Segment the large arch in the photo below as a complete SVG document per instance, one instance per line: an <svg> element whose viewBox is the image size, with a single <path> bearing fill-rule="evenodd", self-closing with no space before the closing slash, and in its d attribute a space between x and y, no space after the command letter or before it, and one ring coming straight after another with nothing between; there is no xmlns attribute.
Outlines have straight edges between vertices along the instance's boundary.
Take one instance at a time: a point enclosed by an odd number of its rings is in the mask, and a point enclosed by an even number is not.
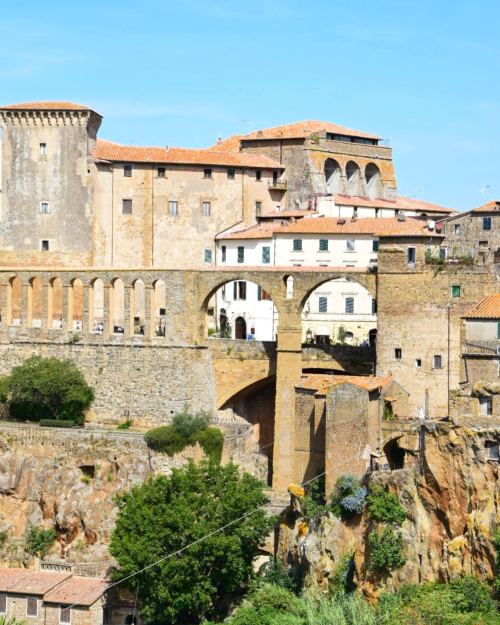
<svg viewBox="0 0 500 625"><path fill-rule="evenodd" d="M345 170L347 183L347 190L349 195L354 196L359 196L363 195L363 188L361 172L359 165L353 161L347 162Z"/></svg>
<svg viewBox="0 0 500 625"><path fill-rule="evenodd" d="M339 163L335 160L329 157L325 162L324 167L324 171L326 187L327 193L335 194L341 192L342 178L341 169Z"/></svg>
<svg viewBox="0 0 500 625"><path fill-rule="evenodd" d="M368 163L365 168L365 178L367 194L369 198L382 198L384 194L383 191L383 184L380 170L379 170L378 166L373 163Z"/></svg>

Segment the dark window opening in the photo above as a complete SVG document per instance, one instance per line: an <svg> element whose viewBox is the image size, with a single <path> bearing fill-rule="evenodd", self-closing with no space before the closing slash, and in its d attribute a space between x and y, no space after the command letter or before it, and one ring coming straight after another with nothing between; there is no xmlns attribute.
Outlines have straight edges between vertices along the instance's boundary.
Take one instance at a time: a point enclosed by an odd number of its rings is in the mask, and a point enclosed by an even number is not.
<svg viewBox="0 0 500 625"><path fill-rule="evenodd" d="M131 177L132 175L132 165L124 165L123 168L123 175L126 177Z"/></svg>
<svg viewBox="0 0 500 625"><path fill-rule="evenodd" d="M207 179L212 178L212 169L210 168L205 168L204 171L204 178Z"/></svg>
<svg viewBox="0 0 500 625"><path fill-rule="evenodd" d="M230 180L234 180L235 178L235 169L234 169L231 168L227 170L227 178Z"/></svg>
<svg viewBox="0 0 500 625"><path fill-rule="evenodd" d="M256 170L256 180L259 181L261 180L262 176L262 171L260 170Z"/></svg>
<svg viewBox="0 0 500 625"><path fill-rule="evenodd" d="M394 353L395 359L397 360L401 360L402 358L402 349L400 348L395 348Z"/></svg>
<svg viewBox="0 0 500 625"><path fill-rule="evenodd" d="M157 176L160 178L165 178L165 175L166 171L165 167L158 167L157 170Z"/></svg>
<svg viewBox="0 0 500 625"><path fill-rule="evenodd" d="M244 253L245 249L244 246L238 246L237 251L237 261L239 264L244 263Z"/></svg>
<svg viewBox="0 0 500 625"><path fill-rule="evenodd" d="M222 246L221 247L221 262L226 262L226 246L224 245Z"/></svg>
<svg viewBox="0 0 500 625"><path fill-rule="evenodd" d="M122 214L132 214L132 199L123 199L122 202Z"/></svg>
<svg viewBox="0 0 500 625"><path fill-rule="evenodd" d="M49 241L47 240L42 240L41 243L41 250L44 251L49 251Z"/></svg>

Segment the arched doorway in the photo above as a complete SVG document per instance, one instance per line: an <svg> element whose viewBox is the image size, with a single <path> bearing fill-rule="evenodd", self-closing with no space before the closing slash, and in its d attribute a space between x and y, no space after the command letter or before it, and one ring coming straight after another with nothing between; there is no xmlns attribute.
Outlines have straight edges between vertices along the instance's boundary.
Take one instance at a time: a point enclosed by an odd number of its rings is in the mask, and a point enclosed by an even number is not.
<svg viewBox="0 0 500 625"><path fill-rule="evenodd" d="M245 319L242 317L237 317L235 321L235 339L246 339L247 335L247 328Z"/></svg>

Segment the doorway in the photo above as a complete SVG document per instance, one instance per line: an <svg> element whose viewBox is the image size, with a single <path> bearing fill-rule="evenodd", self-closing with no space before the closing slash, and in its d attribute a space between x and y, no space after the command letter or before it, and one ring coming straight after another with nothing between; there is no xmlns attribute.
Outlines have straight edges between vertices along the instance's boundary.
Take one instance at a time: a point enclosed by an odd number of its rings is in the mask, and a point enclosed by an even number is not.
<svg viewBox="0 0 500 625"><path fill-rule="evenodd" d="M244 318L242 317L237 317L235 321L235 339L246 339L247 333L246 322Z"/></svg>

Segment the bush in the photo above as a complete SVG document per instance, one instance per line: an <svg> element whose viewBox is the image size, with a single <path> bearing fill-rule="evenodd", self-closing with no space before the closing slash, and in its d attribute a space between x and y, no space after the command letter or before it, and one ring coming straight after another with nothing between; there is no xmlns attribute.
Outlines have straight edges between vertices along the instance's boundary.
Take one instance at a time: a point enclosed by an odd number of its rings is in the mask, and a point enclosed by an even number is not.
<svg viewBox="0 0 500 625"><path fill-rule="evenodd" d="M222 454L224 439L223 433L217 428L208 428L196 432L190 437L190 441L194 443L198 442L202 448L206 456L213 462L220 463Z"/></svg>
<svg viewBox="0 0 500 625"><path fill-rule="evenodd" d="M173 418L172 423L172 427L180 436L186 440L188 440L194 433L207 428L210 420L210 415L204 411L200 411L194 415L193 415L185 411L177 414Z"/></svg>
<svg viewBox="0 0 500 625"><path fill-rule="evenodd" d="M299 586L298 581L277 558L272 557L261 569L259 573L260 580L266 583L281 587L291 591L297 591Z"/></svg>
<svg viewBox="0 0 500 625"><path fill-rule="evenodd" d="M406 518L406 513L395 494L388 492L388 489L378 484L370 483L369 493L367 498L368 512L371 518L378 522L402 524Z"/></svg>
<svg viewBox="0 0 500 625"><path fill-rule="evenodd" d="M47 554L55 541L57 535L55 529L51 528L47 529L40 527L32 527L28 533L25 546L28 553L34 556L37 555L42 558Z"/></svg>
<svg viewBox="0 0 500 625"><path fill-rule="evenodd" d="M364 509L366 502L367 491L365 487L360 485L358 480L353 474L347 474L342 476L337 480L332 498L332 511L337 516L345 518L349 518L356 514L360 514Z"/></svg>
<svg viewBox="0 0 500 625"><path fill-rule="evenodd" d="M308 518L318 517L326 513L327 509L325 495L325 475L318 477L309 483L306 487L306 494L303 500L303 512L305 517Z"/></svg>
<svg viewBox="0 0 500 625"><path fill-rule="evenodd" d="M144 437L148 446L155 451L167 453L170 457L176 453L178 453L184 449L186 445L186 441L178 432L174 430L172 426L162 426L157 428L152 429L145 433Z"/></svg>
<svg viewBox="0 0 500 625"><path fill-rule="evenodd" d="M401 532L395 530L389 526L384 527L372 530L368 536L368 541L370 549L370 557L369 562L370 568L388 572L403 565L406 560L403 553L403 542Z"/></svg>
<svg viewBox="0 0 500 625"><path fill-rule="evenodd" d="M27 359L19 366L13 369L8 382L10 409L11 415L16 418L38 421L42 419L60 419L73 420L79 424L83 424L84 415L94 398L93 390L87 384L82 374L71 361L34 356Z"/></svg>
<svg viewBox="0 0 500 625"><path fill-rule="evenodd" d="M7 376L3 376L5 377L0 377L0 403L5 403L8 401L9 391L9 377Z"/></svg>
<svg viewBox="0 0 500 625"><path fill-rule="evenodd" d="M50 427L71 428L76 426L75 421L71 420L57 419L40 419L39 425L45 427Z"/></svg>

